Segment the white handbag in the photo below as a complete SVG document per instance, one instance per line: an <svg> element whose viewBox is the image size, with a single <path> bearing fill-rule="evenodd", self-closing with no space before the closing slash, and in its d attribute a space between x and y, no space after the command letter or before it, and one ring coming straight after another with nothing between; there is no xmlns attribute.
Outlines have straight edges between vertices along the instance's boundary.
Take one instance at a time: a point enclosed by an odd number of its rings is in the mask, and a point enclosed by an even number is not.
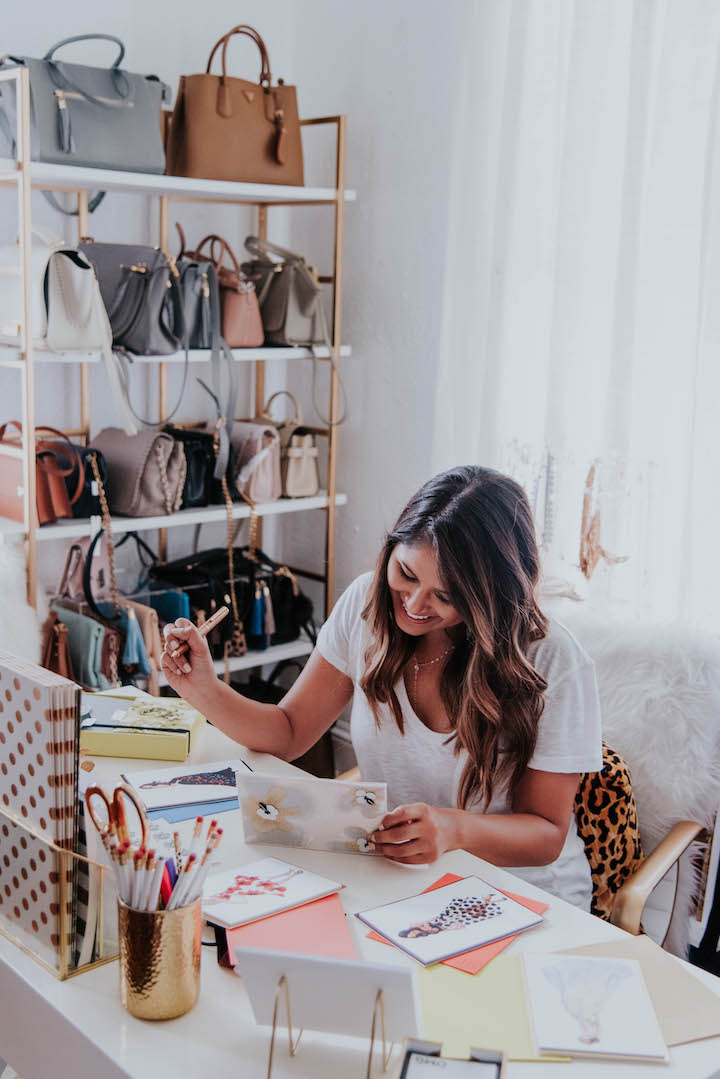
<svg viewBox="0 0 720 1079"><path fill-rule="evenodd" d="M290 391L279 391L271 396L266 403L262 415L256 422L263 422L271 424L277 429L281 444L281 476L283 496L291 498L306 497L316 495L320 488L317 459L318 451L314 434L304 427L302 411L298 401ZM269 411L274 400L283 396L289 398L293 405L294 417L286 420L273 419Z"/></svg>
<svg viewBox="0 0 720 1079"><path fill-rule="evenodd" d="M82 253L70 247L57 238L35 230L30 258L31 278L32 339L35 344L55 352L76 351L101 353L107 370L112 394L126 432L131 434L137 433L138 427L128 405L123 386L122 368L112 350L112 332L94 269ZM19 273L21 254L17 244L0 247L0 336L19 342L23 311L21 280Z"/></svg>
<svg viewBox="0 0 720 1079"><path fill-rule="evenodd" d="M281 462L281 439L273 423L252 423L236 421L233 427L231 441L233 452L234 483L243 498L253 503L264 503L277 500L282 495Z"/></svg>

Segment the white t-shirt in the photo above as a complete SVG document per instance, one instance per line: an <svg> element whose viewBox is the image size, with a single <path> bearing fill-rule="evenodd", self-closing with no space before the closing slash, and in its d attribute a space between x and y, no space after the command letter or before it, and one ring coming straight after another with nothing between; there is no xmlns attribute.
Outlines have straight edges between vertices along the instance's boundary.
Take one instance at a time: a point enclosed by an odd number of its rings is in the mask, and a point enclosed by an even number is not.
<svg viewBox="0 0 720 1079"><path fill-rule="evenodd" d="M465 750L456 756L452 744L444 745L449 735L430 730L413 712L402 675L395 688L404 719L405 734L401 735L389 706L381 706L379 729L367 698L358 685L364 673L364 657L369 641L369 628L361 618L372 576L368 573L356 579L341 597L320 632L316 646L325 660L353 681L355 688L351 712L351 739L363 779L387 782L389 807L420 801L442 808L456 807L459 781L467 759ZM546 638L529 646L528 658L548 684L535 750L528 767L543 771L563 773L599 771L602 767L602 743L599 699L593 663L569 631L552 619ZM576 905L589 909L592 890L590 869L573 815L563 850L554 863L539 867L511 867L514 874ZM506 789L495 789L488 813L512 813ZM480 804L469 811L482 811Z"/></svg>

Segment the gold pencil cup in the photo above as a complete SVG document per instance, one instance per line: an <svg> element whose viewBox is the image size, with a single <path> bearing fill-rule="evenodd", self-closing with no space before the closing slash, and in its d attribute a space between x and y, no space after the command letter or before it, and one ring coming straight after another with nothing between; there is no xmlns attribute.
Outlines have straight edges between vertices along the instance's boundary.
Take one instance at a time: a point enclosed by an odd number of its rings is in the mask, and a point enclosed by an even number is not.
<svg viewBox="0 0 720 1079"><path fill-rule="evenodd" d="M201 896L184 908L159 911L136 911L118 899L118 923L120 988L121 1002L128 1012L140 1019L161 1020L175 1018L191 1010L197 1001L200 987L200 967L202 932Z"/></svg>

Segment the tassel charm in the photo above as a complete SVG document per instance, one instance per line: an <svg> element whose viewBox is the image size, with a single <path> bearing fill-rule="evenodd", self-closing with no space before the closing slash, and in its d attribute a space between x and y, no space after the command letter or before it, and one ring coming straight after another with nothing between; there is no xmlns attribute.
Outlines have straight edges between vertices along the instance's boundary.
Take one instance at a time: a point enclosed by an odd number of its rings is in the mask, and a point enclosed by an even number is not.
<svg viewBox="0 0 720 1079"><path fill-rule="evenodd" d="M261 586L259 580L255 585L255 594L251 614L249 634L252 641L253 647L260 648L265 647L264 619L264 605Z"/></svg>
<svg viewBox="0 0 720 1079"><path fill-rule="evenodd" d="M264 630L268 646L270 645L272 636L276 633L276 626L270 591L267 583L263 582L262 587L265 607Z"/></svg>
<svg viewBox="0 0 720 1079"><path fill-rule="evenodd" d="M58 109L57 116L58 136L60 147L63 153L70 154L74 152L75 148L72 132L70 114L63 91L55 91Z"/></svg>

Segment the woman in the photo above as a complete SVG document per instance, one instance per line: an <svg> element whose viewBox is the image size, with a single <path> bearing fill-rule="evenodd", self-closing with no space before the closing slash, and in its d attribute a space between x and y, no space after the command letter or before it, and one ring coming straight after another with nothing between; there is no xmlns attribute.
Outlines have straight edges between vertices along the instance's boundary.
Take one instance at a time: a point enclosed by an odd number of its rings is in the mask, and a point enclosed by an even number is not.
<svg viewBox="0 0 720 1079"><path fill-rule="evenodd" d="M481 467L459 467L431 479L410 501L384 542L374 574L360 576L339 599L304 670L278 706L248 701L217 679L206 643L186 620L167 627L162 664L170 685L213 723L244 746L293 760L314 744L352 700L351 737L363 778L387 782L390 804L397 806L371 838L376 850L399 863L431 863L445 851L461 848L502 867L587 910L592 892L589 866L574 821L573 802L581 773L602 769L599 703L592 662L567 630L543 616L534 595L539 576L539 560L530 508L522 488L508 477ZM191 650L175 664L168 653L186 640Z"/></svg>

